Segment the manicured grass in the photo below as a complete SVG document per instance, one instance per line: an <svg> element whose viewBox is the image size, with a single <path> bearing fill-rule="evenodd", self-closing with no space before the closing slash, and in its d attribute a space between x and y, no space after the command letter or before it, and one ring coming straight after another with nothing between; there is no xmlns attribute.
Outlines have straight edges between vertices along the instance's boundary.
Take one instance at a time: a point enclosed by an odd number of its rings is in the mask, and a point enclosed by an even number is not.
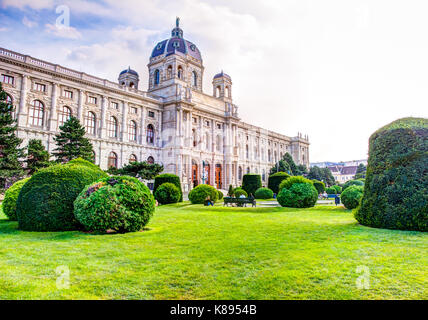
<svg viewBox="0 0 428 320"><path fill-rule="evenodd" d="M213 207L183 204L158 207L147 229L137 233L99 235L77 232L24 232L17 230L17 223L0 218L0 299L236 299L428 299L428 233L374 229L358 225L351 212L335 206L319 206L309 209L265 208L223 208L220 204ZM57 289L55 268L66 265L70 270L70 289ZM370 290L358 289L355 282L361 274L355 271L360 266L367 267L370 273Z"/></svg>

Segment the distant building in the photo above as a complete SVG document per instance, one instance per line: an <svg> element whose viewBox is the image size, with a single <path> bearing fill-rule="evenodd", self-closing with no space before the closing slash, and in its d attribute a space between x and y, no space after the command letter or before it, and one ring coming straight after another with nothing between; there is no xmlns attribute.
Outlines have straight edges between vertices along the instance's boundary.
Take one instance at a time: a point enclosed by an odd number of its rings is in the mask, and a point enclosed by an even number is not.
<svg viewBox="0 0 428 320"><path fill-rule="evenodd" d="M329 168L335 180L340 183L344 183L350 180L354 179L359 164L367 165L367 160L351 160L353 161L337 162L325 162L311 163L310 166L311 167Z"/></svg>

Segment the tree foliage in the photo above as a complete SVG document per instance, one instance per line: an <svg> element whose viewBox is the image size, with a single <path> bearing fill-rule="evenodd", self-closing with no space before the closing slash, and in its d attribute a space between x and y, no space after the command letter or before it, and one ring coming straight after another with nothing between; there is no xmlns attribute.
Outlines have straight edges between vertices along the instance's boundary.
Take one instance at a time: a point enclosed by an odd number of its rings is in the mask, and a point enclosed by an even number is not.
<svg viewBox="0 0 428 320"><path fill-rule="evenodd" d="M367 167L363 164L361 162L357 168L357 169L354 179L365 179L366 175L366 173Z"/></svg>
<svg viewBox="0 0 428 320"><path fill-rule="evenodd" d="M331 186L335 184L335 180L329 168L320 168L317 166L313 166L315 167L311 167L307 176L308 179L316 180L324 182L327 186Z"/></svg>
<svg viewBox="0 0 428 320"><path fill-rule="evenodd" d="M24 156L24 148L21 148L22 139L18 138L16 134L17 126L16 121L13 116L15 109L14 105L7 102L7 95L0 82L0 189L20 179L25 174L22 163Z"/></svg>
<svg viewBox="0 0 428 320"><path fill-rule="evenodd" d="M27 149L27 158L26 160L28 173L31 175L39 169L47 167L51 164L49 160L50 156L48 152L43 145L41 140L37 139L30 139Z"/></svg>
<svg viewBox="0 0 428 320"><path fill-rule="evenodd" d="M119 169L112 167L109 168L107 172L111 174L118 175L125 175L134 177L139 178L145 180L152 180L163 171L164 167L161 165L154 163L149 163L146 161L141 162L132 162Z"/></svg>
<svg viewBox="0 0 428 320"><path fill-rule="evenodd" d="M82 158L90 162L94 162L94 156L93 147L89 139L85 137L85 128L80 124L79 120L75 117L71 117L59 128L60 132L54 137L57 147L52 154L56 157L58 163L59 162L64 163L77 158Z"/></svg>

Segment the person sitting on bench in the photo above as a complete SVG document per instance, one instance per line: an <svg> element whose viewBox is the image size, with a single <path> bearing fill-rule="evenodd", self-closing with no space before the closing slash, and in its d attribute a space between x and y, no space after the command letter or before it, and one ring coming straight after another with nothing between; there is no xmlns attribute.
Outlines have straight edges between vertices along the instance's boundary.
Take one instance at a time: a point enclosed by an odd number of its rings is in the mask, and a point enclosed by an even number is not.
<svg viewBox="0 0 428 320"><path fill-rule="evenodd" d="M214 206L214 202L210 199L210 196L206 196L208 197L205 199L205 201L204 205L207 206Z"/></svg>

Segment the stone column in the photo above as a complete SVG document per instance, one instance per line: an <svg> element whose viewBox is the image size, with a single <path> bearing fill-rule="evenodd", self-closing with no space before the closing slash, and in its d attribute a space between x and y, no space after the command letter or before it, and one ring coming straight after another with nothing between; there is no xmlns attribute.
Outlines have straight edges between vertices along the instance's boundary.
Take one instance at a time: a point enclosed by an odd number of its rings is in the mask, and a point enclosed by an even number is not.
<svg viewBox="0 0 428 320"><path fill-rule="evenodd" d="M146 131L145 124L146 108L143 106L141 109L141 113L140 130L140 144L145 144L146 140Z"/></svg>
<svg viewBox="0 0 428 320"><path fill-rule="evenodd" d="M127 125L128 104L126 101L123 101L122 104L122 124L121 137L121 141L124 142L128 142L128 138L129 138L127 134L128 130Z"/></svg>
<svg viewBox="0 0 428 320"><path fill-rule="evenodd" d="M107 130L106 125L107 127L106 120L107 101L106 97L103 96L102 98L101 113L101 119L99 131L99 137L102 138L106 138L106 132Z"/></svg>
<svg viewBox="0 0 428 320"><path fill-rule="evenodd" d="M79 88L78 106L77 113L77 117L79 121L79 122L84 124L83 117L83 107L84 99L83 90L80 90Z"/></svg>
<svg viewBox="0 0 428 320"><path fill-rule="evenodd" d="M27 74L22 76L21 88L20 99L20 103L17 115L18 125L18 126L23 127L27 125L27 110L26 106L27 90L27 84L28 78Z"/></svg>
<svg viewBox="0 0 428 320"><path fill-rule="evenodd" d="M56 131L57 125L57 93L58 85L55 83L53 83L52 88L51 103L50 114L49 118L48 127L50 131Z"/></svg>
<svg viewBox="0 0 428 320"><path fill-rule="evenodd" d="M162 112L158 111L158 121L159 125L158 126L159 130L157 134L157 145L158 147L162 147L163 135L163 131L162 126L163 116Z"/></svg>

